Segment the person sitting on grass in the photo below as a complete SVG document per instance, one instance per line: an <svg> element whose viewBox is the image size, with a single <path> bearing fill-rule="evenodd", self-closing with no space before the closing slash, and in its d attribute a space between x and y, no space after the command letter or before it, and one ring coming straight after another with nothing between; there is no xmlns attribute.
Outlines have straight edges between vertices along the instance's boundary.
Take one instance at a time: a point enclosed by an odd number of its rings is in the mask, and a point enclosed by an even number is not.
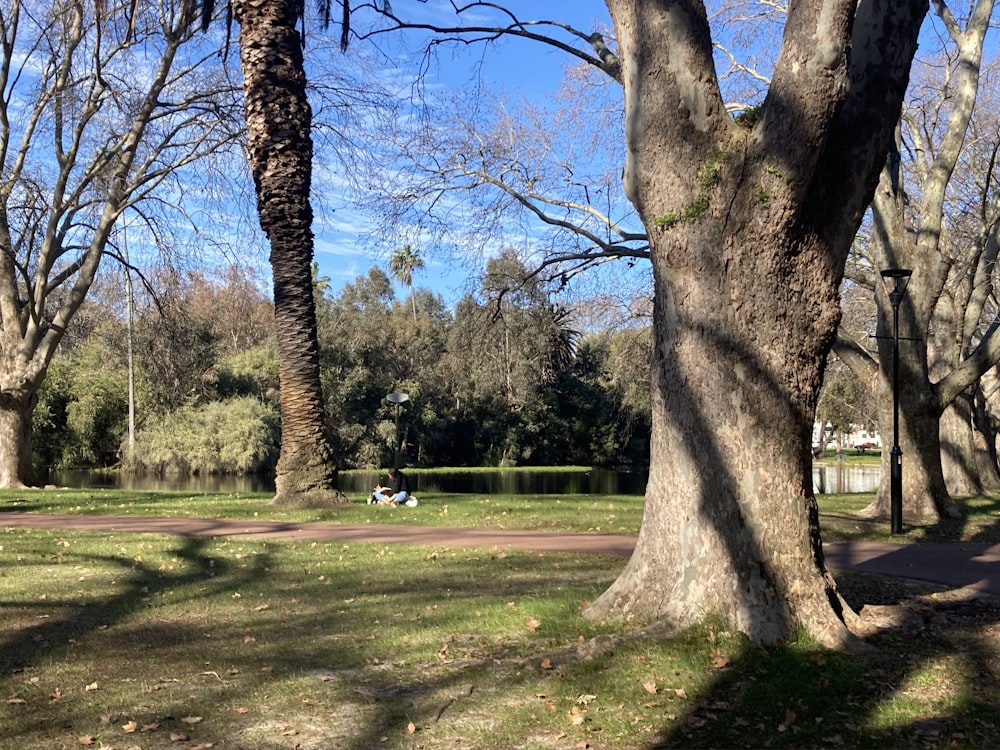
<svg viewBox="0 0 1000 750"><path fill-rule="evenodd" d="M409 481L405 474L394 466L389 472L389 487L377 486L373 492L369 502L373 504L381 504L395 506L409 504L415 500L411 498Z"/></svg>

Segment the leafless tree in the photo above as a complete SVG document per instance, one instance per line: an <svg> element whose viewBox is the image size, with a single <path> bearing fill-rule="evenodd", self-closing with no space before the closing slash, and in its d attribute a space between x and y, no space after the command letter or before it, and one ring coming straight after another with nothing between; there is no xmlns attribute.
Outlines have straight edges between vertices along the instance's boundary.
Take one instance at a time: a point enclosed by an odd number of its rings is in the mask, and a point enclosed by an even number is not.
<svg viewBox="0 0 1000 750"><path fill-rule="evenodd" d="M30 422L38 390L57 347L83 303L103 261L113 253L112 232L126 210L130 208L155 243L157 218L170 209L175 222L185 221L178 175L200 159L234 143L239 97L219 63L217 39L199 35L195 0L152 3L12 0L0 12L0 175L0 463L0 487L16 487L32 482Z"/></svg>

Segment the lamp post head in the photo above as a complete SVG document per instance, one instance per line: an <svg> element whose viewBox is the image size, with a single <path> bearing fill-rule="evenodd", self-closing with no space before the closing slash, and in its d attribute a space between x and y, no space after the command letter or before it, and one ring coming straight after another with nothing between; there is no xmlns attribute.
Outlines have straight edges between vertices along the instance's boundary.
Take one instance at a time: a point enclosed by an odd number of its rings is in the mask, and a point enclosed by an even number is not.
<svg viewBox="0 0 1000 750"><path fill-rule="evenodd" d="M894 285L892 289L888 290L890 302L893 306L898 306L902 299L903 293L912 274L912 269L894 268L882 270L880 273L884 281L892 278Z"/></svg>
<svg viewBox="0 0 1000 750"><path fill-rule="evenodd" d="M386 400L393 404L398 405L404 402L409 400L409 396L407 393L397 392L393 392L386 395Z"/></svg>

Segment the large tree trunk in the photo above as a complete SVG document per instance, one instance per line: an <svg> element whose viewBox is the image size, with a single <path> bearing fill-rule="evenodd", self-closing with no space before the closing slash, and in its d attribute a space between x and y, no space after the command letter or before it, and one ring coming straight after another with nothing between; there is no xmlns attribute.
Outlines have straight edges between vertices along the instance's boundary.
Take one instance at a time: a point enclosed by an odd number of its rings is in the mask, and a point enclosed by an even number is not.
<svg viewBox="0 0 1000 750"><path fill-rule="evenodd" d="M840 646L850 641L844 610L824 563L811 476L811 430L823 368L840 317L838 289L851 240L876 185L905 88L924 3L876 8L846 0L809 0L790 6L781 54L759 118L738 126L727 113L716 81L706 10L699 2L608 0L621 46L628 154L624 175L625 189L649 231L655 286L651 457L646 509L635 552L619 579L589 608L590 616L629 615L661 618L682 627L716 612L757 643L773 643L792 636L801 625L823 645Z"/></svg>
<svg viewBox="0 0 1000 750"><path fill-rule="evenodd" d="M318 337L312 283L313 238L310 198L312 153L311 110L306 96L301 39L295 27L299 3L292 0L233 0L232 7L240 29L240 54L244 77L249 154L256 188L261 227L270 240L279 370L282 435L273 503L300 506L328 505L347 501L337 488L337 469L326 427L326 415L320 380Z"/></svg>
<svg viewBox="0 0 1000 750"><path fill-rule="evenodd" d="M690 625L709 612L717 613L756 642L773 643L789 636L799 623L808 622L814 635L823 643L838 644L845 638L832 581L824 572L815 499L811 491L811 423L827 343L819 331L838 315L835 290L813 274L809 293L755 289L754 279L768 263L767 248L746 236L722 241L715 269L697 262L691 273L664 273L663 250L656 250L656 337L653 362L653 437L646 512L635 552L625 573L593 606L593 615L610 611L663 618L677 625ZM767 271L783 277L802 270L771 266ZM739 308L721 302L733 295L740 296Z"/></svg>
<svg viewBox="0 0 1000 750"><path fill-rule="evenodd" d="M964 394L944 410L941 419L942 468L949 496L956 497L979 495L983 493L984 487L980 475L980 469L973 425L973 406L971 394Z"/></svg>
<svg viewBox="0 0 1000 750"><path fill-rule="evenodd" d="M988 407L988 401L984 391L984 386L982 382L977 388L973 401L973 443L976 455L975 460L979 476L984 489L1000 487L1000 467L996 451L996 427Z"/></svg>
<svg viewBox="0 0 1000 750"><path fill-rule="evenodd" d="M939 405L933 394L927 390L928 382L926 378L901 376L899 388L899 431L896 437L902 454L902 511L904 524L933 524L942 517L954 517L957 511L948 494L943 473L940 433L941 426ZM869 517L889 519L891 495L891 448L893 444L893 397L891 379L891 356L889 368L881 371L889 375L880 382L879 412L883 443L880 484L874 501L862 512ZM901 372L909 371L901 364Z"/></svg>
<svg viewBox="0 0 1000 750"><path fill-rule="evenodd" d="M36 399L34 394L25 391L17 392L5 391L0 392L0 488L21 488L34 483L34 473L32 463L31 438L31 418Z"/></svg>

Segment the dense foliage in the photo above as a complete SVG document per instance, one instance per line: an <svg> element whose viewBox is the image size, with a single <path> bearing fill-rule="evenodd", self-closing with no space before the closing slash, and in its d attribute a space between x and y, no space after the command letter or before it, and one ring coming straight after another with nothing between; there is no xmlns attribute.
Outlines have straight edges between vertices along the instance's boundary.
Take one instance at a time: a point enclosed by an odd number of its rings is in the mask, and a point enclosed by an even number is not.
<svg viewBox="0 0 1000 750"><path fill-rule="evenodd" d="M377 267L331 295L322 279L316 282L323 382L332 440L346 467L377 467L393 462L397 411L384 397L394 390L411 397L398 410L402 462L411 465L642 465L647 461L649 427L648 376L649 332L645 328L576 332L573 310L554 304L539 283L514 283L525 271L510 253L490 262L480 288L449 310L438 295L414 286L407 299L398 299L390 278ZM137 299L133 335L137 433L134 454L127 456L127 330L120 289L106 282L86 311L97 322L64 346L41 393L34 421L35 460L40 469L126 465L145 472L248 473L272 469L279 440L277 364L268 301L257 279L231 270L216 279L197 273L162 272L152 280L157 297Z"/></svg>

